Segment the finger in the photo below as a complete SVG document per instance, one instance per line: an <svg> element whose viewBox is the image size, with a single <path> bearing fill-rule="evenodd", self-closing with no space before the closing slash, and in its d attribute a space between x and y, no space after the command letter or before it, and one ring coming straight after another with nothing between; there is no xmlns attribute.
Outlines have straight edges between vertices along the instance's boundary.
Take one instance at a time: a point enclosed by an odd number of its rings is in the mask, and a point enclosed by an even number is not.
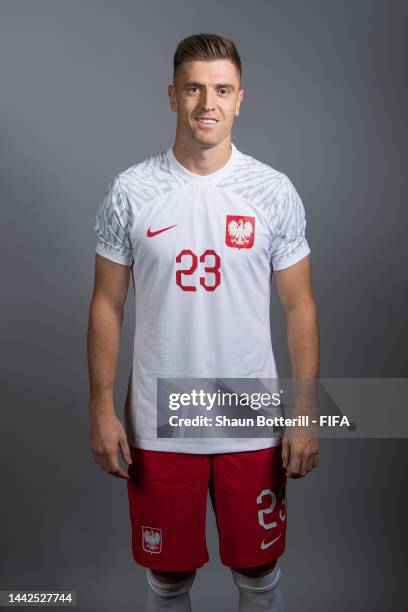
<svg viewBox="0 0 408 612"><path fill-rule="evenodd" d="M289 449L289 444L288 440L284 439L283 438L282 445L282 462L283 468L287 468L289 461L289 454L290 456Z"/></svg>
<svg viewBox="0 0 408 612"><path fill-rule="evenodd" d="M110 472L113 476L120 478L127 479L129 479L129 475L125 472L124 472L122 468L119 467L117 470Z"/></svg>
<svg viewBox="0 0 408 612"><path fill-rule="evenodd" d="M304 476L305 474L303 466L302 458L300 456L293 465L291 472L289 477L294 478L300 478Z"/></svg>
<svg viewBox="0 0 408 612"><path fill-rule="evenodd" d="M109 465L107 470L110 474L115 476L118 477L128 479L129 475L123 470L117 460L117 458L115 458L116 459L115 461L111 461Z"/></svg>
<svg viewBox="0 0 408 612"><path fill-rule="evenodd" d="M304 458L302 462L300 473L302 477L304 476L313 470L313 458L311 457L307 457L309 458Z"/></svg>
<svg viewBox="0 0 408 612"><path fill-rule="evenodd" d="M293 456L291 453L290 461L286 473L287 477L291 478L295 478L299 475L300 465L301 462L299 457L297 456Z"/></svg>
<svg viewBox="0 0 408 612"><path fill-rule="evenodd" d="M130 477L126 473L121 467L118 461L117 451L110 450L112 451L105 451L99 458L98 463L102 469L111 474L116 476L121 477L128 479Z"/></svg>
<svg viewBox="0 0 408 612"><path fill-rule="evenodd" d="M304 464L306 472L307 473L308 473L313 470L314 466L314 455L312 455L304 459Z"/></svg>
<svg viewBox="0 0 408 612"><path fill-rule="evenodd" d="M126 437L119 441L119 445L122 456L125 462L130 465L132 463L132 459L127 439Z"/></svg>
<svg viewBox="0 0 408 612"><path fill-rule="evenodd" d="M318 453L312 453L306 458L305 459L306 466L308 472L313 470L319 464L319 460Z"/></svg>

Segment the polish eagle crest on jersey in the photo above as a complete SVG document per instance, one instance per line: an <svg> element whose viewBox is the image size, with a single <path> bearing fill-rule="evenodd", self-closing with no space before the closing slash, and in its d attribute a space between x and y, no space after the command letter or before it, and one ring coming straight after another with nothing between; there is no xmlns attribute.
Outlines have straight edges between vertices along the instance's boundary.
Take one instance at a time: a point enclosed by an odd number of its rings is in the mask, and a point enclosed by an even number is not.
<svg viewBox="0 0 408 612"><path fill-rule="evenodd" d="M161 529L143 526L142 527L142 542L143 550L150 553L160 553L162 546L162 538Z"/></svg>
<svg viewBox="0 0 408 612"><path fill-rule="evenodd" d="M254 245L255 229L255 217L244 216L240 215L226 215L226 245L230 247L241 248L250 248Z"/></svg>

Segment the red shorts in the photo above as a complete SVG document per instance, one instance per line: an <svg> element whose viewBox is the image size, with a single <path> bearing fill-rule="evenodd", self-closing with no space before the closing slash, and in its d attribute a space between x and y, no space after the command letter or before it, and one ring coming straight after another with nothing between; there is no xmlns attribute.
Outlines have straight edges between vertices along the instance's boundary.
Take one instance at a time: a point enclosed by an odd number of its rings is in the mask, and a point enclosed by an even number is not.
<svg viewBox="0 0 408 612"><path fill-rule="evenodd" d="M131 447L132 464L128 468L129 478L127 482L132 534L132 548L135 561L142 566L163 571L189 571L199 568L209 560L205 534L207 495L209 489L216 518L219 540L221 562L227 566L237 568L253 567L272 562L283 554L285 546L286 524L285 472L281 460L281 445L270 448L252 451L205 455L145 450Z"/></svg>

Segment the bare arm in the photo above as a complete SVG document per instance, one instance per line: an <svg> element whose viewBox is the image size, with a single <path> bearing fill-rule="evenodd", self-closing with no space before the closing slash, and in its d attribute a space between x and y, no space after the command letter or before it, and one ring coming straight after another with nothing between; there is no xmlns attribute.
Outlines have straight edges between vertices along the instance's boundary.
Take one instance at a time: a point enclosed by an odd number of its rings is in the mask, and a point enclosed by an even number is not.
<svg viewBox="0 0 408 612"><path fill-rule="evenodd" d="M130 453L124 429L115 412L113 398L117 363L120 345L120 338L124 305L128 290L130 266L118 264L96 254L95 261L95 278L93 296L90 304L87 343L90 390L90 406L91 428L90 434L91 450L95 460L101 468L116 476L128 478L127 474L120 466L117 454L118 445L127 464L131 463Z"/></svg>
<svg viewBox="0 0 408 612"><path fill-rule="evenodd" d="M292 369L293 380L313 381L318 378L319 364L319 334L317 312L311 278L311 272L310 257L308 256L295 265L275 272L278 292L285 313L287 337ZM301 437L296 438L289 435L285 435L282 442L282 451L283 463L289 477L296 477L303 476L319 463L319 442L316 435L307 436L304 432Z"/></svg>

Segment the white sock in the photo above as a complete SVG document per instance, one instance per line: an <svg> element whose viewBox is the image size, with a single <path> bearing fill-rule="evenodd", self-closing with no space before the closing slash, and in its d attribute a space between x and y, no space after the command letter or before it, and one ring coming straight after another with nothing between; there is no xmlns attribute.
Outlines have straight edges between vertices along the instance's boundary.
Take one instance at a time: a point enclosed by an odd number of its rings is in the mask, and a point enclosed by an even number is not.
<svg viewBox="0 0 408 612"><path fill-rule="evenodd" d="M245 575L231 568L234 581L239 590L239 612L286 612L286 606L282 591L279 583L280 575L280 568L277 562L272 572L264 576L253 578Z"/></svg>
<svg viewBox="0 0 408 612"><path fill-rule="evenodd" d="M170 612L191 612L191 601L189 592L195 577L195 573L180 582L172 584L161 582L155 577L150 569L146 569L146 574L148 589L145 608L145 612L159 612L163 611Z"/></svg>

